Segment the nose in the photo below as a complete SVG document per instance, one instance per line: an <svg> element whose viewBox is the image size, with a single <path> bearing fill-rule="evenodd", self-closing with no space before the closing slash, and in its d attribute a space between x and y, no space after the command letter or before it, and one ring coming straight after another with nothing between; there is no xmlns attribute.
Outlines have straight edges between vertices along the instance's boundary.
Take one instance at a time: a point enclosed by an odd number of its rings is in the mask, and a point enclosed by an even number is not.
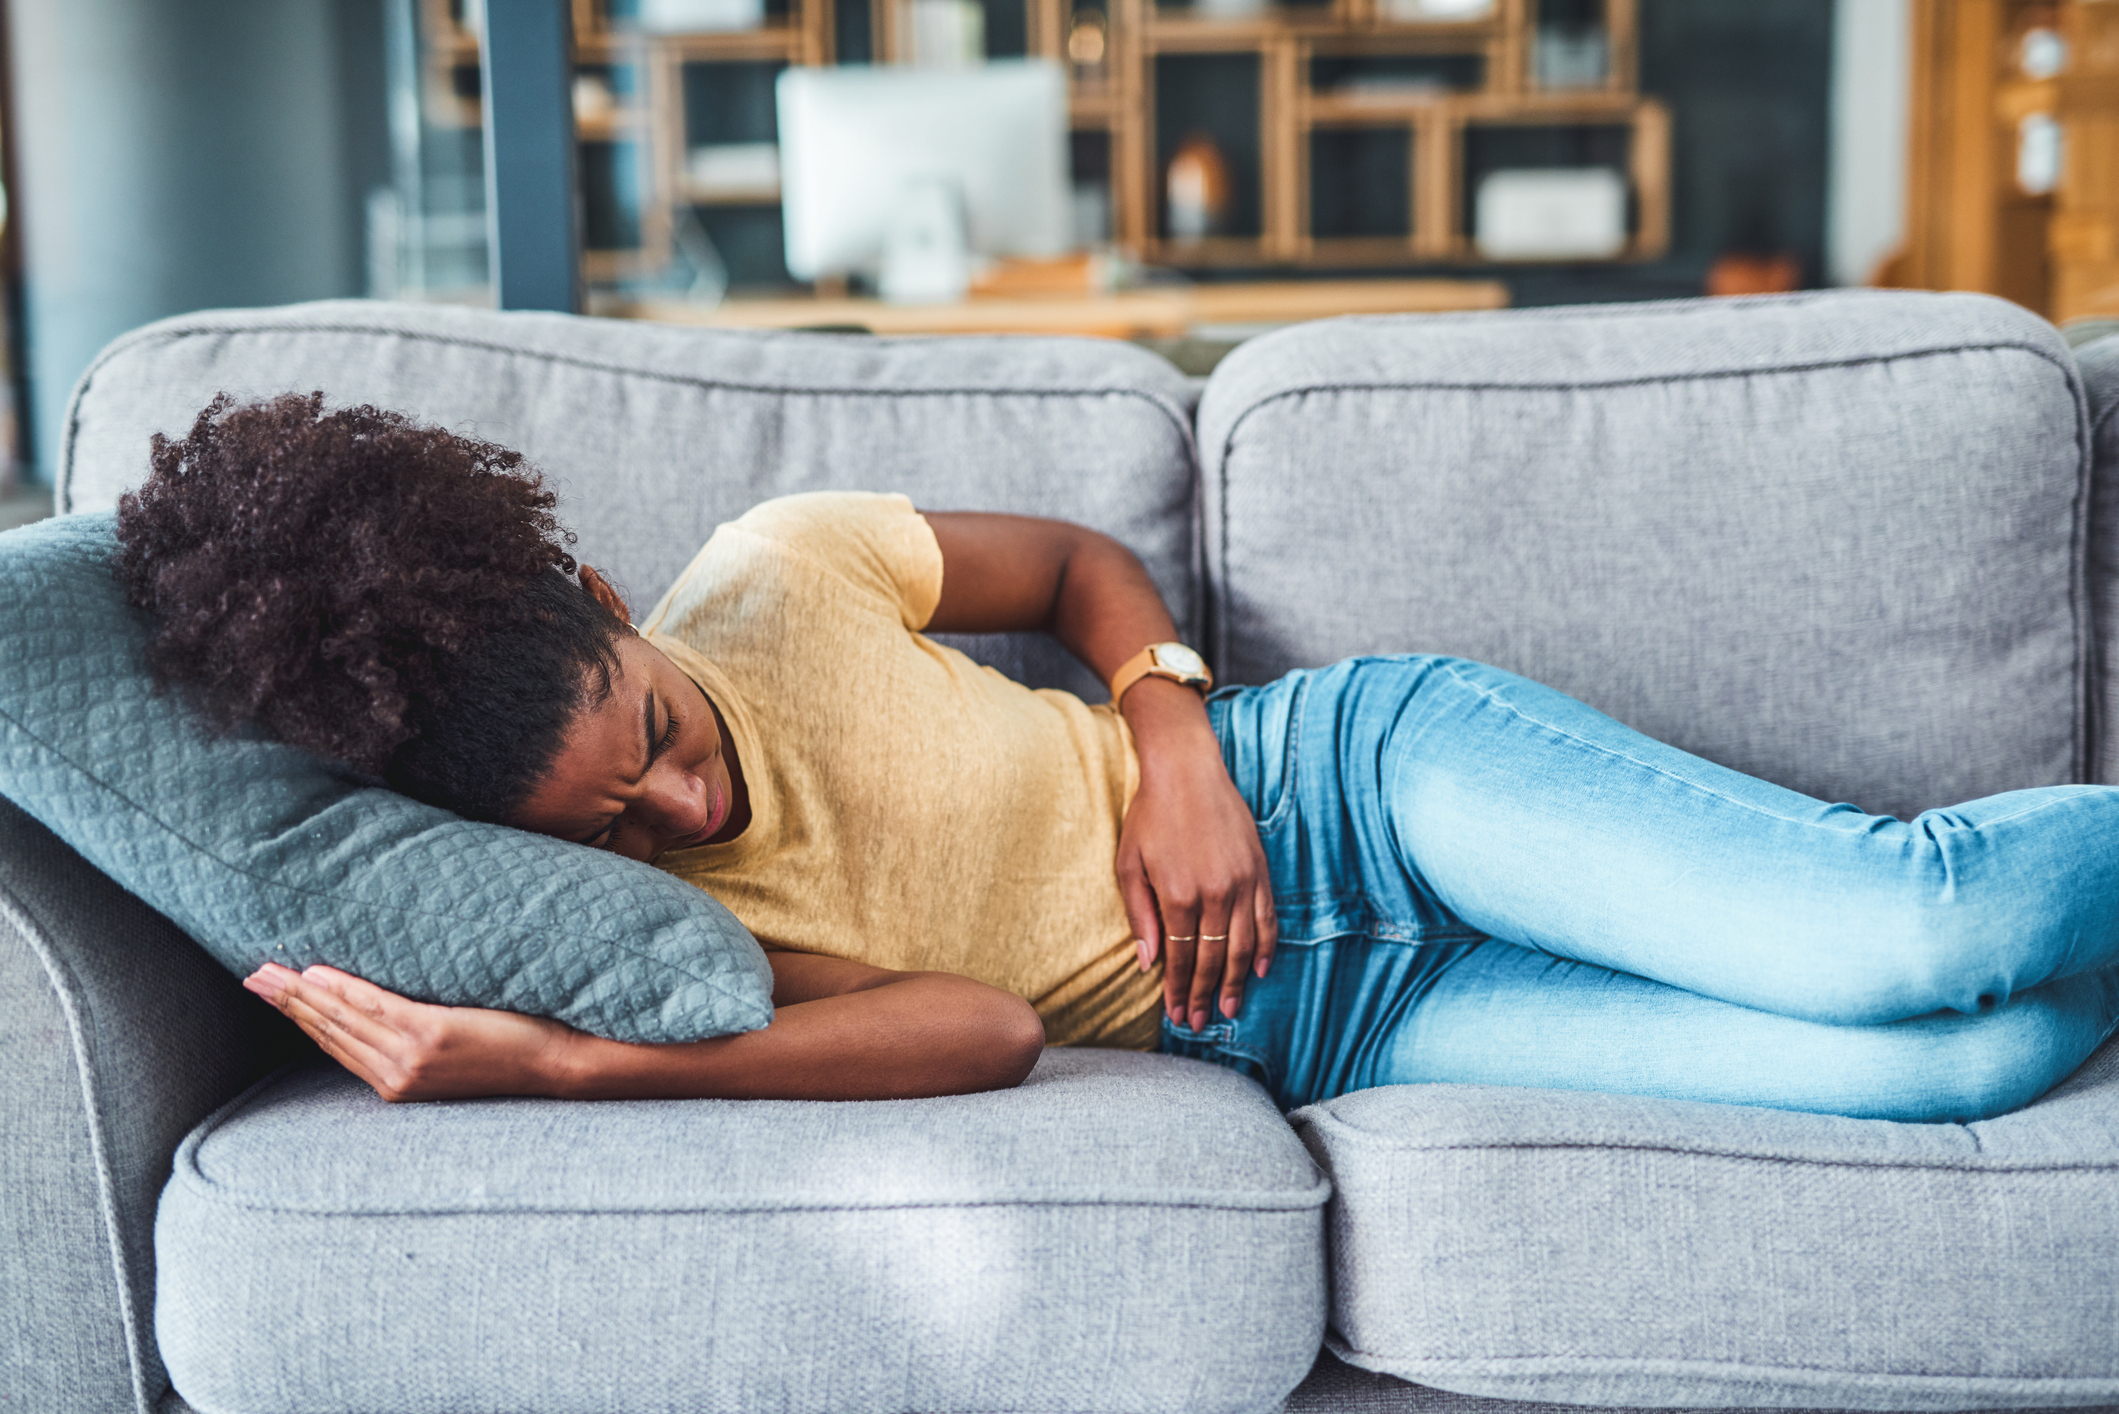
<svg viewBox="0 0 2119 1414"><path fill-rule="evenodd" d="M659 766L652 772L637 806L642 821L653 831L668 838L680 838L696 833L709 822L711 800L707 782L701 776L673 766Z"/></svg>

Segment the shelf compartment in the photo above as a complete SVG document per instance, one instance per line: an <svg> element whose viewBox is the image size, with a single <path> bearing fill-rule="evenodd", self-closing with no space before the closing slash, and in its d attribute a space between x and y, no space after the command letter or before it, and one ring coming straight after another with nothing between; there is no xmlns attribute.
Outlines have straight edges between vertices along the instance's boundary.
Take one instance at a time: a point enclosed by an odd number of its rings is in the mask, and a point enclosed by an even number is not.
<svg viewBox="0 0 2119 1414"><path fill-rule="evenodd" d="M1347 101L1433 101L1440 98L1483 91L1486 87L1488 64L1484 51L1432 51L1380 54L1372 52L1350 53L1333 50L1312 52L1308 57L1304 75L1308 92L1316 97L1332 97Z"/></svg>
<svg viewBox="0 0 2119 1414"><path fill-rule="evenodd" d="M1487 120L1465 124L1462 134L1461 179L1458 208L1455 213L1456 231L1468 258L1485 260L1476 247L1476 208L1481 182L1495 172L1528 169L1608 169L1620 173L1628 188L1626 230L1628 251L1639 245L1640 205L1631 168L1633 137L1631 125L1610 122L1561 124Z"/></svg>
<svg viewBox="0 0 2119 1414"><path fill-rule="evenodd" d="M1206 251L1218 237L1254 242L1266 234L1263 182L1264 140L1260 125L1263 57L1255 53L1158 55L1153 66L1154 228L1166 251ZM1228 214L1223 229L1204 239L1171 241L1167 216L1167 170L1180 145L1195 132L1208 136L1222 155L1229 180Z"/></svg>
<svg viewBox="0 0 2119 1414"><path fill-rule="evenodd" d="M1307 233L1313 243L1342 240L1379 241L1393 243L1403 256L1413 236L1414 145L1412 132L1406 127L1318 127L1309 131L1307 146Z"/></svg>

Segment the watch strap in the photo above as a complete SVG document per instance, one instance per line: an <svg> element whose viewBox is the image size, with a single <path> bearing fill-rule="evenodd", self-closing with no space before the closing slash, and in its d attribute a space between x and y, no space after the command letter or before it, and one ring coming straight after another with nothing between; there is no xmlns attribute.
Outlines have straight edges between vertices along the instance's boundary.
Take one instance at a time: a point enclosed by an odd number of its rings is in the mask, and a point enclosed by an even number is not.
<svg viewBox="0 0 2119 1414"><path fill-rule="evenodd" d="M1150 644L1138 652L1117 670L1110 683L1111 702L1114 707L1121 705L1124 694L1144 677L1153 675L1167 678L1205 693L1212 685L1212 671L1203 669L1199 675L1186 674L1164 666L1159 662L1156 651L1163 644Z"/></svg>

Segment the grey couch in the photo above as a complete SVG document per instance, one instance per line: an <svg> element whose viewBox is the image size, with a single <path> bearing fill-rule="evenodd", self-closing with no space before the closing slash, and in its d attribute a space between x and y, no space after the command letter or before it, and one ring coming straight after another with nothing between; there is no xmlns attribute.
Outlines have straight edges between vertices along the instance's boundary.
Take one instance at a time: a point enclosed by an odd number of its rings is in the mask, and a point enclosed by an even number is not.
<svg viewBox="0 0 2119 1414"><path fill-rule="evenodd" d="M1976 1125L1905 1126L1675 1101L1444 1085L1369 1090L1281 1117L1248 1078L1174 1057L1053 1050L1017 1092L875 1104L494 1102L390 1108L313 1055L179 933L0 801L0 1410L291 1414L474 1411L1097 1414L1497 1408L1490 1399L1614 1406L1954 1410L2119 1406L2119 1047L2025 1111ZM2119 548L2119 339L2080 351L2014 307L1974 297L1855 293L1758 301L1323 322L1255 340L1198 390L1149 354L1103 342L737 334L353 303L184 317L119 339L83 378L64 429L61 510L105 508L142 473L147 435L182 428L210 394L310 389L405 410L517 446L557 479L583 556L650 601L718 521L769 494L825 487L902 488L924 506L1004 509L1088 521L1130 543L1229 682L1358 652L1450 650L1538 676L1676 744L1810 792L1899 813L2007 787L2119 776L2108 704ZM1101 692L1048 642L989 638L970 650L1030 680Z"/></svg>

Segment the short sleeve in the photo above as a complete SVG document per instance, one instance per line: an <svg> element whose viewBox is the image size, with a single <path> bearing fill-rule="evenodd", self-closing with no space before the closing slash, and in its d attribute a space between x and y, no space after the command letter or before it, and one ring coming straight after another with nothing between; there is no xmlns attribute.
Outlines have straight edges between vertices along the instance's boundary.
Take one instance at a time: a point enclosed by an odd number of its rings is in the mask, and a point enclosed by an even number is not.
<svg viewBox="0 0 2119 1414"><path fill-rule="evenodd" d="M888 603L908 630L924 629L939 602L943 573L941 550L928 523L904 494L820 492L790 495L761 503L732 523L729 529L766 540Z"/></svg>

